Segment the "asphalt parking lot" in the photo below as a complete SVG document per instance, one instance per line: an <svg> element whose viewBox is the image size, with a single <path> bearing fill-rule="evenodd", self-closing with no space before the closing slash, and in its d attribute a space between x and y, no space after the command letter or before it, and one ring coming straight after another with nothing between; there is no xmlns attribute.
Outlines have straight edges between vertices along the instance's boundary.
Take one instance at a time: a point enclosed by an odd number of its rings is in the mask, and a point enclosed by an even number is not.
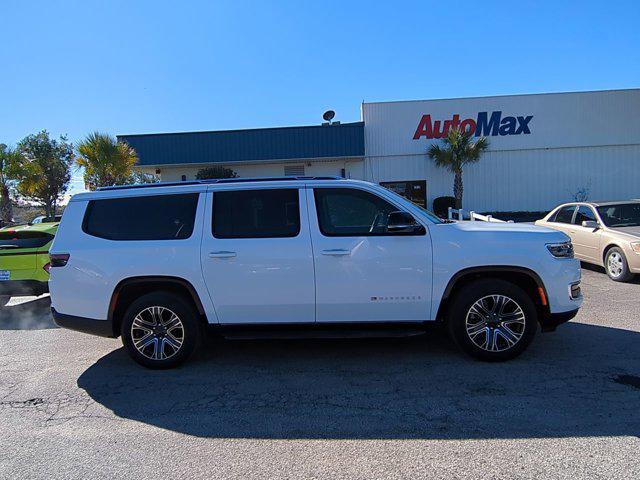
<svg viewBox="0 0 640 480"><path fill-rule="evenodd" d="M341 341L252 341L215 343L179 370L147 371L128 360L119 340L97 338L57 328L50 320L48 298L15 298L0 310L0 478L321 478L591 478L639 478L640 459L640 282L617 285L596 269L583 270L584 306L577 318L550 334L539 334L531 348L516 360L501 364L479 363L461 355L440 333L414 339Z"/></svg>

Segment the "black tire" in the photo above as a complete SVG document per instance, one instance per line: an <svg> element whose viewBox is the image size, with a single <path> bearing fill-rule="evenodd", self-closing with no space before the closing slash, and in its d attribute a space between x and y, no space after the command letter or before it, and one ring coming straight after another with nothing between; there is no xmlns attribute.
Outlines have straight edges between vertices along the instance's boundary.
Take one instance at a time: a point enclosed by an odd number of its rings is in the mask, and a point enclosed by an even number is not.
<svg viewBox="0 0 640 480"><path fill-rule="evenodd" d="M498 279L480 279L468 284L455 293L448 310L447 321L448 330L453 340L465 353L484 361L504 361L514 358L522 353L532 341L537 329L538 317L537 309L529 296L523 289L512 283ZM491 308L501 310L503 315L491 315ZM511 301L503 300L502 310L496 302L501 297ZM487 311L486 315L477 314L483 309Z"/></svg>
<svg viewBox="0 0 640 480"><path fill-rule="evenodd" d="M630 272L625 254L619 247L612 247L607 252L605 258L605 270L610 279L619 282L629 282L634 276L634 274Z"/></svg>
<svg viewBox="0 0 640 480"><path fill-rule="evenodd" d="M167 291L159 291L144 295L133 302L127 309L122 322L121 330L122 342L130 356L140 365L153 369L163 369L174 368L187 360L200 344L201 338L201 328L196 311L192 303L183 297ZM180 325L177 324L171 313L177 317ZM151 307L161 307L156 309Z"/></svg>

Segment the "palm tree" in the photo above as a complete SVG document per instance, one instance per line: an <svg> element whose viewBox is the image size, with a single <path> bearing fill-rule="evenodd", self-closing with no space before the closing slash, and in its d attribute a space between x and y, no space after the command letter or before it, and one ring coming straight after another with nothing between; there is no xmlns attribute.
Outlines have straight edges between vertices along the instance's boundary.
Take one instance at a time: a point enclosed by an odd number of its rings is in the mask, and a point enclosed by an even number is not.
<svg viewBox="0 0 640 480"><path fill-rule="evenodd" d="M76 159L77 165L85 169L84 178L87 188L93 190L99 187L130 183L132 176L133 168L139 158L134 149L124 142L119 141L107 134L95 132L88 135L77 147L78 155Z"/></svg>
<svg viewBox="0 0 640 480"><path fill-rule="evenodd" d="M485 137L481 137L474 141L472 133L455 128L450 128L447 134L443 139L443 145L434 144L430 146L427 153L430 159L432 159L438 167L445 168L454 174L454 182L453 191L456 202L456 209L462 208L463 186L462 174L464 165L479 161L481 154L487 150L489 146L489 142Z"/></svg>
<svg viewBox="0 0 640 480"><path fill-rule="evenodd" d="M4 144L0 144L0 220L5 224L13 222L13 214L12 205L9 192L9 183L11 179L9 173L13 165L17 162L19 155L16 151Z"/></svg>

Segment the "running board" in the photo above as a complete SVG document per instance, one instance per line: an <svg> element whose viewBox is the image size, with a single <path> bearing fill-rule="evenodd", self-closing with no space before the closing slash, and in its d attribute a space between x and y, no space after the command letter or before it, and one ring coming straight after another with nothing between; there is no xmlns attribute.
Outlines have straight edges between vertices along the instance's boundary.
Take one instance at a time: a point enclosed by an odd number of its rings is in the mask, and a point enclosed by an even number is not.
<svg viewBox="0 0 640 480"><path fill-rule="evenodd" d="M398 338L422 335L426 332L426 327L420 323L407 324L403 322L402 326L391 326L383 324L362 326L357 324L339 325L332 326L302 325L288 326L284 325L272 326L220 326L212 330L227 339L236 340L265 339L343 339L370 338Z"/></svg>

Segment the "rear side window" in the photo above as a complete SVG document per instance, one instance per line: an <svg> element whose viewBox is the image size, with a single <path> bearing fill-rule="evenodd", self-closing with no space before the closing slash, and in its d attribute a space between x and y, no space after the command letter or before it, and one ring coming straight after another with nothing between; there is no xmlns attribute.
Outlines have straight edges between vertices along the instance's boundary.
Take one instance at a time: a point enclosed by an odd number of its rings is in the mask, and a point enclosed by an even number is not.
<svg viewBox="0 0 640 480"><path fill-rule="evenodd" d="M297 236L300 230L299 197L298 189L260 189L254 190L220 191L213 194L213 202L212 235L217 238L259 238L292 237Z"/></svg>
<svg viewBox="0 0 640 480"><path fill-rule="evenodd" d="M0 233L0 251L5 250L9 250L19 248L38 248L42 247L52 240L54 236L51 234L43 232L27 231L5 231Z"/></svg>
<svg viewBox="0 0 640 480"><path fill-rule="evenodd" d="M576 207L575 206L566 206L561 208L551 219L552 222L561 223L571 223L574 211Z"/></svg>
<svg viewBox="0 0 640 480"><path fill-rule="evenodd" d="M90 201L83 222L83 231L89 235L112 240L176 240L189 238L193 231L199 193L190 194L160 195L97 200Z"/></svg>

